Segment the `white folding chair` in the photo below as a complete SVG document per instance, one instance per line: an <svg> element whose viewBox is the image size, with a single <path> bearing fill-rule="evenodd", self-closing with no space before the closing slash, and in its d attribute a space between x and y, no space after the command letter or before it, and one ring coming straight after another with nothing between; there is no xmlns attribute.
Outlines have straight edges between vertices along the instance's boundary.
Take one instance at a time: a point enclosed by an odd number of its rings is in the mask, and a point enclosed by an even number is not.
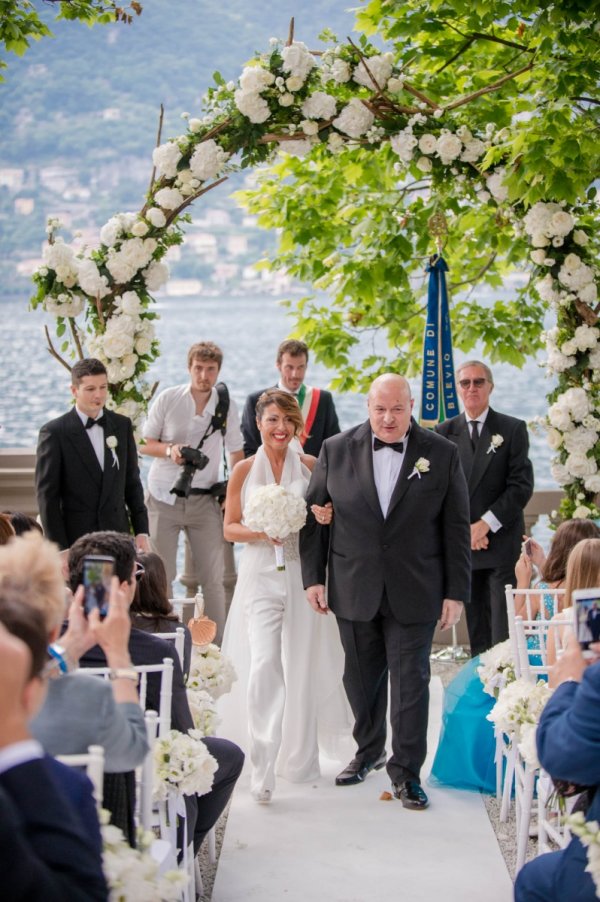
<svg viewBox="0 0 600 902"><path fill-rule="evenodd" d="M135 669L140 678L138 688L141 708L146 709L147 682L149 674L160 674L160 696L158 716L158 735L163 736L170 730L171 726L172 685L173 679L173 658L164 658L161 664L141 665L136 665ZM111 668L105 667L84 668L83 673L102 676L107 679Z"/></svg>
<svg viewBox="0 0 600 902"><path fill-rule="evenodd" d="M103 792L104 764L104 748L99 745L89 745L87 753L56 756L57 760L70 767L85 768L87 775L94 787L93 792L98 811L102 808Z"/></svg>
<svg viewBox="0 0 600 902"><path fill-rule="evenodd" d="M173 632L161 632L152 634L159 638L174 642L177 653L179 657L180 664L183 672L184 660L185 630L183 626L175 628L177 629Z"/></svg>

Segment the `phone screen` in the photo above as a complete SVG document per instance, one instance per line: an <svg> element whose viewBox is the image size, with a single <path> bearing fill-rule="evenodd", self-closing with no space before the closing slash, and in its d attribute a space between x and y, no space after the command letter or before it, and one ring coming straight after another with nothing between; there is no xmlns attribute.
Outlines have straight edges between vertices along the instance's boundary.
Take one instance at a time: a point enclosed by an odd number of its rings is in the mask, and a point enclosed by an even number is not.
<svg viewBox="0 0 600 902"><path fill-rule="evenodd" d="M84 610L86 617L95 608L99 609L101 617L105 617L108 612L108 605L111 581L114 571L114 558L109 556L86 556L83 561L83 583L85 592L84 599Z"/></svg>
<svg viewBox="0 0 600 902"><path fill-rule="evenodd" d="M600 642L600 588L585 590L577 590L573 594L576 636L585 655L586 651L589 657L593 655L589 648L591 643Z"/></svg>

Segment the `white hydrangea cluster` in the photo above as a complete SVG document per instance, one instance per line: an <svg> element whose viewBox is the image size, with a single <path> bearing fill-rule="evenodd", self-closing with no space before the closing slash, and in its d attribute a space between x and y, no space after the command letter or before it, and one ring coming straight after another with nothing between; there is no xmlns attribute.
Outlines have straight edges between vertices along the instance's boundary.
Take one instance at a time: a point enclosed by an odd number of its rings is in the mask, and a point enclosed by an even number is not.
<svg viewBox="0 0 600 902"><path fill-rule="evenodd" d="M44 299L43 304L44 309L49 313L57 317L76 317L84 310L84 300L82 296L74 293L61 293L57 295L49 295Z"/></svg>
<svg viewBox="0 0 600 902"><path fill-rule="evenodd" d="M312 95L305 100L301 107L302 113L308 120L327 120L331 119L336 115L337 109L337 104L335 98L323 91L315 91Z"/></svg>
<svg viewBox="0 0 600 902"><path fill-rule="evenodd" d="M170 179L175 177L177 173L177 166L182 157L182 153L178 144L176 141L169 141L154 149L152 156L153 162L159 175L163 176Z"/></svg>
<svg viewBox="0 0 600 902"><path fill-rule="evenodd" d="M133 278L138 271L148 266L158 246L157 241L153 238L131 238L122 242L118 248L110 247L106 261L106 267L117 284L126 284Z"/></svg>
<svg viewBox="0 0 600 902"><path fill-rule="evenodd" d="M428 173L433 167L431 157L438 156L443 165L450 165L458 161L474 163L481 159L487 148L488 143L476 137L464 126L460 126L455 133L443 128L438 136L425 131L418 137L414 135L413 127L427 121L423 114L415 114L408 122L406 127L390 139L391 147L404 163L412 162L416 153L422 155L414 161L420 170ZM500 184L494 185L495 189L500 193Z"/></svg>
<svg viewBox="0 0 600 902"><path fill-rule="evenodd" d="M525 231L529 236L534 247L542 248L552 244L556 247L562 246L564 239L573 229L575 224L572 215L563 209L560 204L552 203L537 202L528 211L523 220L523 224ZM553 239L557 239L556 243Z"/></svg>
<svg viewBox="0 0 600 902"><path fill-rule="evenodd" d="M357 139L367 132L372 126L375 120L375 116L362 101L357 98L353 98L349 102L341 111L339 115L333 121L333 125L341 132L352 138Z"/></svg>
<svg viewBox="0 0 600 902"><path fill-rule="evenodd" d="M303 42L298 42L294 41L292 44L284 46L281 51L282 61L282 71L289 73L289 77L300 79L302 85L316 64L315 59ZM290 90L297 90L301 85L296 88L290 88Z"/></svg>
<svg viewBox="0 0 600 902"><path fill-rule="evenodd" d="M388 52L383 54L371 57L361 61L355 68L352 75L353 80L357 83L368 88L372 91L381 90L385 90L389 79L391 77L393 69L393 54Z"/></svg>
<svg viewBox="0 0 600 902"><path fill-rule="evenodd" d="M593 268L584 263L578 254L570 253L565 257L558 274L558 279L561 284L572 291L577 292L580 299L586 303L594 303L597 299L597 289L595 283L595 273Z"/></svg>
<svg viewBox="0 0 600 902"><path fill-rule="evenodd" d="M274 84L276 76L261 65L245 67L239 80L239 87L234 93L234 100L238 110L252 122L258 124L264 123L271 115L270 109L266 100L261 96L262 92Z"/></svg>
<svg viewBox="0 0 600 902"><path fill-rule="evenodd" d="M72 288L77 284L78 274L78 262L75 251L70 245L65 244L62 238L58 237L51 244L49 243L44 246L42 257L45 267L54 271L56 280L67 288Z"/></svg>

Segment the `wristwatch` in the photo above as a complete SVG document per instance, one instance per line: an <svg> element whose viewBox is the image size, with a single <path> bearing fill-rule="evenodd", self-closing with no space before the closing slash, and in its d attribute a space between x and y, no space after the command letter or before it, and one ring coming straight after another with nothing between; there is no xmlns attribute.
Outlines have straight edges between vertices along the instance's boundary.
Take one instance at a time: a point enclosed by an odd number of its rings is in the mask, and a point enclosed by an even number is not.
<svg viewBox="0 0 600 902"><path fill-rule="evenodd" d="M166 450L166 455L169 459L171 456L173 445L172 443L169 443Z"/></svg>
<svg viewBox="0 0 600 902"><path fill-rule="evenodd" d="M123 668L115 668L110 670L108 676L109 680L124 679L128 679L133 681L137 684L139 680L139 676L134 667L125 667Z"/></svg>

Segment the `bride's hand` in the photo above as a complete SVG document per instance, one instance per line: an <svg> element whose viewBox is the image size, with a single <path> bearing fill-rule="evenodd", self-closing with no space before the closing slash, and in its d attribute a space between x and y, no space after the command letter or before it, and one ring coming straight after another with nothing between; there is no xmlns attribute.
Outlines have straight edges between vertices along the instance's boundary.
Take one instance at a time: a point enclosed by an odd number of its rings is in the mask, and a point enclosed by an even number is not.
<svg viewBox="0 0 600 902"><path fill-rule="evenodd" d="M311 505L311 511L320 525L330 525L333 518L333 507L332 502L328 502L323 506L315 504Z"/></svg>

